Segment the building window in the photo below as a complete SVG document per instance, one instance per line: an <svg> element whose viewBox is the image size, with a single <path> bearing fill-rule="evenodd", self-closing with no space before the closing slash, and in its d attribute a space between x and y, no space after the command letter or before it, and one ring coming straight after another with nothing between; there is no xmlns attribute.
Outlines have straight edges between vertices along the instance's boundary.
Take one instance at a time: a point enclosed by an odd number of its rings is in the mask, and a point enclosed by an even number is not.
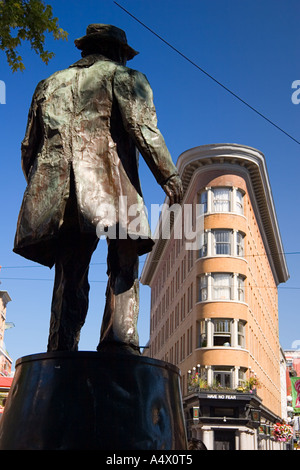
<svg viewBox="0 0 300 470"><path fill-rule="evenodd" d="M193 350L193 327L191 326L187 331L187 355L191 354Z"/></svg>
<svg viewBox="0 0 300 470"><path fill-rule="evenodd" d="M177 365L178 363L178 343L177 341L174 345L174 364Z"/></svg>
<svg viewBox="0 0 300 470"><path fill-rule="evenodd" d="M208 300L207 281L207 277L208 276L204 275L199 278L199 301L204 301Z"/></svg>
<svg viewBox="0 0 300 470"><path fill-rule="evenodd" d="M199 257L206 257L207 255L207 249L208 237L208 233L206 232L204 232L200 234L200 242Z"/></svg>
<svg viewBox="0 0 300 470"><path fill-rule="evenodd" d="M218 366L215 368L213 368L213 383L223 388L232 388L233 379L232 368L230 367L226 367Z"/></svg>
<svg viewBox="0 0 300 470"><path fill-rule="evenodd" d="M217 274L213 274L212 277L213 285L212 292L212 296L213 300L231 300L231 283L232 275L230 274L224 273L221 273Z"/></svg>
<svg viewBox="0 0 300 470"><path fill-rule="evenodd" d="M188 311L189 313L193 306L193 282L188 289L187 300L187 313Z"/></svg>
<svg viewBox="0 0 300 470"><path fill-rule="evenodd" d="M176 293L179 289L180 283L180 267L179 267L176 272L175 279L176 285L175 283L175 287Z"/></svg>
<svg viewBox="0 0 300 470"><path fill-rule="evenodd" d="M204 320L197 321L197 329L196 348L210 347L208 348L217 347L217 348L224 347L245 348L245 321L231 318L207 318Z"/></svg>
<svg viewBox="0 0 300 470"><path fill-rule="evenodd" d="M208 197L208 192L206 191L204 191L200 193L199 203L200 203L200 215L206 214L208 211L208 203L207 205Z"/></svg>
<svg viewBox="0 0 300 470"><path fill-rule="evenodd" d="M192 268L193 266L194 252L193 250L189 250L188 253L188 273Z"/></svg>
<svg viewBox="0 0 300 470"><path fill-rule="evenodd" d="M214 329L213 336L213 345L216 346L231 346L231 320L225 319L216 319L218 320L213 320Z"/></svg>
<svg viewBox="0 0 300 470"><path fill-rule="evenodd" d="M237 188L233 187L217 187L213 188L207 188L200 192L198 202L199 200L200 208L199 215L210 213L233 212L238 214L243 215L244 211L244 205L243 201L244 193L243 191Z"/></svg>
<svg viewBox="0 0 300 470"><path fill-rule="evenodd" d="M175 330L179 325L179 303L178 303L175 308Z"/></svg>
<svg viewBox="0 0 300 470"><path fill-rule="evenodd" d="M185 334L181 337L180 342L180 361L183 361L185 358Z"/></svg>
<svg viewBox="0 0 300 470"><path fill-rule="evenodd" d="M236 301L245 302L245 276L234 273L207 273L198 277L198 302L211 301Z"/></svg>
<svg viewBox="0 0 300 470"><path fill-rule="evenodd" d="M184 295L181 299L181 321L183 321L185 317L186 311L186 306L185 293Z"/></svg>
<svg viewBox="0 0 300 470"><path fill-rule="evenodd" d="M235 211L239 214L243 215L244 210L243 207L243 193L239 190L237 189L235 192Z"/></svg>
<svg viewBox="0 0 300 470"><path fill-rule="evenodd" d="M165 325L165 341L167 341L168 340L170 328L169 327L169 319L167 319Z"/></svg>
<svg viewBox="0 0 300 470"><path fill-rule="evenodd" d="M243 321L239 321L238 324L238 346L240 346L242 348L246 347L245 346L245 322Z"/></svg>
<svg viewBox="0 0 300 470"><path fill-rule="evenodd" d="M244 255L244 239L245 235L243 233L239 232L237 232L236 235L236 252L237 256L243 257Z"/></svg>
<svg viewBox="0 0 300 470"><path fill-rule="evenodd" d="M215 188L212 190L213 194L213 200L212 211L215 212L230 212L231 206L230 202L231 189L229 188Z"/></svg>
<svg viewBox="0 0 300 470"><path fill-rule="evenodd" d="M243 302L244 302L245 298L245 290L244 283L245 285L245 280L244 276L238 275L237 278L237 300Z"/></svg>
<svg viewBox="0 0 300 470"><path fill-rule="evenodd" d="M244 240L245 234L239 231L228 229L221 229L213 230L207 229L204 233L200 234L200 243L199 256L200 258L208 256L236 256L240 257L244 256Z"/></svg>
<svg viewBox="0 0 300 470"><path fill-rule="evenodd" d="M170 355L169 353L170 358L170 362L173 363L174 358L173 357L173 347L171 347L170 350Z"/></svg>
<svg viewBox="0 0 300 470"><path fill-rule="evenodd" d="M246 370L243 368L239 368L238 373L238 386L244 386L246 382Z"/></svg>
<svg viewBox="0 0 300 470"><path fill-rule="evenodd" d="M230 255L231 253L231 233L233 233L229 230L216 230L212 233L214 233L214 253L217 255Z"/></svg>
<svg viewBox="0 0 300 470"><path fill-rule="evenodd" d="M172 335L174 330L174 312L173 310L170 316L170 335Z"/></svg>
<svg viewBox="0 0 300 470"><path fill-rule="evenodd" d="M200 348L208 346L207 345L207 322L204 320L200 320L202 321L197 321L197 333L196 344L196 348Z"/></svg>

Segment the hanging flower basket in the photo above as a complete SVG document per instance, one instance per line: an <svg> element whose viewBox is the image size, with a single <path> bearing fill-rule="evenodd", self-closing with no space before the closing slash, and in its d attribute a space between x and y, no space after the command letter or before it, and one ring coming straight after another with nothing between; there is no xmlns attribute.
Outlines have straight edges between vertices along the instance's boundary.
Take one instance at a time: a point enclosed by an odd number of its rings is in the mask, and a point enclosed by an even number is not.
<svg viewBox="0 0 300 470"><path fill-rule="evenodd" d="M199 387L200 388L207 388L208 386L206 380L203 379L199 374L200 373L195 373L189 377L189 385L193 388Z"/></svg>
<svg viewBox="0 0 300 470"><path fill-rule="evenodd" d="M289 441L293 436L293 430L292 426L285 424L276 423L273 428L273 429L272 433L276 441L285 442Z"/></svg>
<svg viewBox="0 0 300 470"><path fill-rule="evenodd" d="M249 391L262 387L261 386L259 379L256 377L250 377L248 381L247 380L246 385L248 389Z"/></svg>
<svg viewBox="0 0 300 470"><path fill-rule="evenodd" d="M199 375L200 374L197 373L193 374L190 378L190 385L193 386L197 386L199 383Z"/></svg>

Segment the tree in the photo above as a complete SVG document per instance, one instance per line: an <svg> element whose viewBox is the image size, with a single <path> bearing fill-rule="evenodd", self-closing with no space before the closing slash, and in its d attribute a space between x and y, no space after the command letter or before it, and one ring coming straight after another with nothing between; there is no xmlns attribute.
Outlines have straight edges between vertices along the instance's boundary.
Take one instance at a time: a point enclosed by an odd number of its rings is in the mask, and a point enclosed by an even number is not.
<svg viewBox="0 0 300 470"><path fill-rule="evenodd" d="M6 55L7 61L13 72L26 69L22 59L16 48L21 45L22 41L29 41L33 50L39 55L43 62L47 63L55 54L44 49L45 37L46 32L51 33L55 39L67 39L68 33L59 27L57 18L53 17L52 7L46 4L41 0L0 0L0 50L4 51Z"/></svg>

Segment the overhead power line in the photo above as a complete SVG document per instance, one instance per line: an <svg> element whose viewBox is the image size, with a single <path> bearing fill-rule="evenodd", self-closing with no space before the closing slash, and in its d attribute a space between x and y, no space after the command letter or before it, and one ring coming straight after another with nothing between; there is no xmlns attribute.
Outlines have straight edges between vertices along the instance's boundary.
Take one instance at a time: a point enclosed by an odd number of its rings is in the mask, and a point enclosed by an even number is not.
<svg viewBox="0 0 300 470"><path fill-rule="evenodd" d="M300 255L300 251L293 251L289 252L272 252L268 253L268 252L261 254L245 254L241 257L243 258L256 257L264 257L269 256L280 255L289 256ZM45 266L41 265L21 265L17 266L0 266L0 273L2 269L20 269L45 268ZM94 266L107 265L107 264L106 260L105 262L95 262L90 263L90 266ZM158 263L162 260L151 260L151 263ZM139 264L144 264L146 260L141 260L140 259ZM0 280L1 278L1 274L0 275Z"/></svg>
<svg viewBox="0 0 300 470"><path fill-rule="evenodd" d="M292 287L284 286L264 286L250 285L246 285L245 288L249 288L270 289L274 289L295 290L300 290L300 287L290 286ZM0 280L4 280L25 281L44 281L53 282L53 279L49 278L25 278L5 277L0 277ZM103 280L89 280L89 283L107 283L107 279Z"/></svg>
<svg viewBox="0 0 300 470"><path fill-rule="evenodd" d="M17 266L0 266L0 270L3 269L25 269L30 268L28 269L35 268L44 268L47 266L41 265L27 265L29 266L24 265L21 265ZM105 265L108 263L104 262L98 262L96 263L90 263L91 267L93 265Z"/></svg>
<svg viewBox="0 0 300 470"><path fill-rule="evenodd" d="M127 10L121 5L115 1L113 2L126 13L145 28L178 54L208 77L242 103L266 121L284 134L289 138L298 144L300 144L300 142L272 121L267 117L252 106L234 92L224 85L219 81L184 54L167 41L144 23Z"/></svg>
<svg viewBox="0 0 300 470"><path fill-rule="evenodd" d="M279 255L286 255L284 256L293 255L300 255L300 251L283 252L279 251L281 252L269 252L258 254L245 254L241 257L243 258L254 257L261 257ZM18 269L45 268L45 266L41 265L20 265L18 266L0 266L0 272L1 270L2 269ZM105 262L95 262L90 263L90 266L107 265L107 264L106 260ZM157 263L161 261L162 260L152 260L151 263ZM145 260L140 260L139 263L141 264L145 263Z"/></svg>
<svg viewBox="0 0 300 470"><path fill-rule="evenodd" d="M24 281L44 281L53 282L53 279L49 278L24 278L6 277L0 277L0 282L1 280L5 280ZM92 283L96 282L99 283L106 282L107 284L107 280L89 280L90 284L92 281Z"/></svg>

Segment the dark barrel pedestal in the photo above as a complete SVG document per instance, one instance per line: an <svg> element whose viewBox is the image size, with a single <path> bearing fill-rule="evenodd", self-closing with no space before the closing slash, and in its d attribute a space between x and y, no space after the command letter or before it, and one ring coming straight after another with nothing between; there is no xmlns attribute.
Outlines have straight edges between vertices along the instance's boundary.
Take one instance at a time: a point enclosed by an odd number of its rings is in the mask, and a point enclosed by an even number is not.
<svg viewBox="0 0 300 470"><path fill-rule="evenodd" d="M22 357L16 363L16 372L0 424L0 450L167 450L185 450L187 445L179 382L179 370L171 364L142 356L134 355L79 351L73 352L44 353Z"/></svg>

